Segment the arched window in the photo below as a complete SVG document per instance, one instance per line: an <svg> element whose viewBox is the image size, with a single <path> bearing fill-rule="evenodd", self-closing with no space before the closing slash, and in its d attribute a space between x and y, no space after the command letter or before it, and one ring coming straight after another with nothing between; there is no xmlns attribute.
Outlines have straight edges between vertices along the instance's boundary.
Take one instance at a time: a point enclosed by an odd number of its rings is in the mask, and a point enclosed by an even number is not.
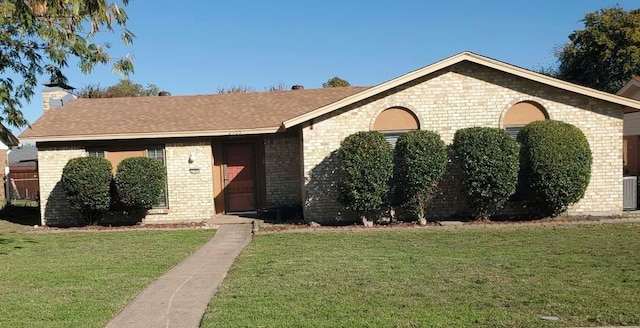
<svg viewBox="0 0 640 328"><path fill-rule="evenodd" d="M543 120L548 119L548 115L542 106L534 102L524 101L515 104L508 109L503 118L503 127L509 132L514 139L522 128L522 127L534 121Z"/></svg>
<svg viewBox="0 0 640 328"><path fill-rule="evenodd" d="M407 109L399 107L393 107L383 110L377 117L372 126L372 130L381 132L393 147L394 147L398 137L407 131L420 129L419 119L414 114L414 113Z"/></svg>

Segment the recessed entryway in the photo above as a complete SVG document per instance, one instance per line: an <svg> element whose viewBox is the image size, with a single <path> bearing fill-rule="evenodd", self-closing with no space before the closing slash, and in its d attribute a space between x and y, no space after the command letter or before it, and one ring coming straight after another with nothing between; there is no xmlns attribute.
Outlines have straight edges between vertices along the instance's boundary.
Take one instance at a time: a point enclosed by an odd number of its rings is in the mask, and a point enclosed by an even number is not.
<svg viewBox="0 0 640 328"><path fill-rule="evenodd" d="M224 176L225 212L239 212L256 211L257 190L256 167L255 163L256 151L255 143L251 142L246 142L242 143L235 143L223 144L224 170L223 174Z"/></svg>

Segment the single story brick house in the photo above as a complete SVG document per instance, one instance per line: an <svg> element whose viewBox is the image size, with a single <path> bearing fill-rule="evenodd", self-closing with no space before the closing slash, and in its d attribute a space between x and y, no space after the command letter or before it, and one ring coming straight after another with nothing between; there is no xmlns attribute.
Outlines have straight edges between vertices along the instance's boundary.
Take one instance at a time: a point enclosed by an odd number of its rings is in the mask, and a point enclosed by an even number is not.
<svg viewBox="0 0 640 328"><path fill-rule="evenodd" d="M414 129L426 129L438 132L446 143L450 143L456 130L474 126L501 127L515 134L520 127L534 120L553 119L565 121L579 127L587 136L594 158L591 181L584 198L570 209L570 213L609 214L622 212L622 148L623 114L640 110L638 101L572 84L472 53L464 52L372 87L354 87L229 94L72 100L61 107L50 108L19 138L37 143L40 181L42 224L51 224L79 217L67 204L59 184L63 167L69 159L82 156L103 156L116 165L124 158L134 156L150 156L163 161L167 169L168 183L164 201L145 218L145 222L162 221L208 220L216 214L255 211L263 207L302 203L305 220L324 223L349 216L336 201L335 184L335 151L346 136L359 131L379 130L392 142L401 133ZM455 216L465 210L465 204L455 192L441 192L427 216L436 217Z"/></svg>

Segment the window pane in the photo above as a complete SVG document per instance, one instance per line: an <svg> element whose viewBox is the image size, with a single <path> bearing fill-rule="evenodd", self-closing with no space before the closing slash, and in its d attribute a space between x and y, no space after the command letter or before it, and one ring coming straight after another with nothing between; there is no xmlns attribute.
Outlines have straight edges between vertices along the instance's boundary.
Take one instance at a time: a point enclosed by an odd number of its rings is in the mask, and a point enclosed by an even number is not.
<svg viewBox="0 0 640 328"><path fill-rule="evenodd" d="M165 165L164 152L164 145L155 145L147 147L147 157L156 159ZM167 191L166 193L167 187L165 183L165 187L160 197L159 201L156 205L156 207L168 207Z"/></svg>
<svg viewBox="0 0 640 328"><path fill-rule="evenodd" d="M147 150L147 157L154 158L160 161L164 164L165 163L164 158L164 146L160 145L153 145L155 146L150 146Z"/></svg>
<svg viewBox="0 0 640 328"><path fill-rule="evenodd" d="M385 135L385 138L389 144L390 144L392 148L395 148L395 146L399 137L398 135Z"/></svg>
<svg viewBox="0 0 640 328"><path fill-rule="evenodd" d="M518 134L523 127L524 126L512 126L510 127L506 127L505 130L510 134L513 139L516 139Z"/></svg>
<svg viewBox="0 0 640 328"><path fill-rule="evenodd" d="M408 131L392 131L390 132L382 132L386 140L391 146L392 149L395 149L395 146L400 135L401 135L407 132Z"/></svg>
<svg viewBox="0 0 640 328"><path fill-rule="evenodd" d="M96 148L88 148L87 151L89 157L94 157L105 158L105 154L104 149Z"/></svg>

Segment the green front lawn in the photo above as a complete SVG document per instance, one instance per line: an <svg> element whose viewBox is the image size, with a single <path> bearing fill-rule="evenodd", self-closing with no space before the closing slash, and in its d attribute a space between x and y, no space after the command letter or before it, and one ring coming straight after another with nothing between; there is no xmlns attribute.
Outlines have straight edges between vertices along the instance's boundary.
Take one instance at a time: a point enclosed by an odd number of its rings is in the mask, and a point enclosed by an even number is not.
<svg viewBox="0 0 640 328"><path fill-rule="evenodd" d="M202 323L202 327L539 327L622 325L640 325L640 224L611 224L605 225L554 227L513 227L493 229L442 229L377 230L348 232L288 233L256 236L235 263L209 308ZM556 316L559 321L545 321L540 316Z"/></svg>
<svg viewBox="0 0 640 328"><path fill-rule="evenodd" d="M0 220L0 327L102 327L147 285L198 248L212 237L214 230L138 231L78 233L26 233L24 227Z"/></svg>

